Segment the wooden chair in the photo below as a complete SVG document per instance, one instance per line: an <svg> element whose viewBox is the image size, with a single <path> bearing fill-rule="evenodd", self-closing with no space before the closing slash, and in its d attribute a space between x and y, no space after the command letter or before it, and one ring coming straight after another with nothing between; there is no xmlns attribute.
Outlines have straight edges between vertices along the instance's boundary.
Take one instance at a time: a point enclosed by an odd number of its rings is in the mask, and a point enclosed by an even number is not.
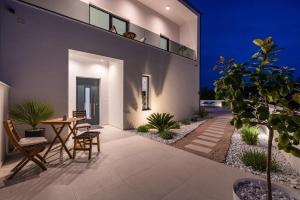
<svg viewBox="0 0 300 200"><path fill-rule="evenodd" d="M42 152L45 148L47 142L48 142L46 138L44 137L21 138L20 137L16 131L16 130L13 124L12 120L8 119L10 120L5 121L4 124L9 140L16 150L23 154L24 158L11 170L11 175L8 176L7 179L11 179L12 178L30 161L31 161L37 164L41 169L46 170L48 170L47 169L44 164L46 162L43 157L38 153Z"/></svg>
<svg viewBox="0 0 300 200"><path fill-rule="evenodd" d="M76 128L77 130L85 128L84 129L90 130L89 129L91 128L91 124L87 123L86 122L86 111L84 110L82 111L73 111L73 117L76 118L83 118L85 119L81 121L84 123L79 123Z"/></svg>
<svg viewBox="0 0 300 200"><path fill-rule="evenodd" d="M89 155L88 159L90 160L91 159L92 147L93 145L97 145L98 152L100 152L100 136L99 138L100 132L98 131L87 131L77 136L73 137L74 141L73 155L73 159L75 159L76 153L76 151L83 151L87 150L89 151ZM93 140L95 138L97 138L97 142L94 143ZM81 141L83 141L83 145L81 145Z"/></svg>

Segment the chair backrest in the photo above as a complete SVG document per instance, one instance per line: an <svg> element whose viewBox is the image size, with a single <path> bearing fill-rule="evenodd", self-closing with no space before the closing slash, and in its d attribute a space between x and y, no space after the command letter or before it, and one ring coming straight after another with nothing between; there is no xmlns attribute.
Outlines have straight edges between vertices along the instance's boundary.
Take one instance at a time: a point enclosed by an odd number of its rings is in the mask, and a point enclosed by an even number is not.
<svg viewBox="0 0 300 200"><path fill-rule="evenodd" d="M85 118L86 120L86 111L84 110L80 111L73 111L73 117L76 118Z"/></svg>
<svg viewBox="0 0 300 200"><path fill-rule="evenodd" d="M18 142L19 142L20 138L20 137L16 131L15 127L12 120L10 119L8 119L8 120L4 122L4 126L6 130L9 140L16 148L20 148L20 146Z"/></svg>

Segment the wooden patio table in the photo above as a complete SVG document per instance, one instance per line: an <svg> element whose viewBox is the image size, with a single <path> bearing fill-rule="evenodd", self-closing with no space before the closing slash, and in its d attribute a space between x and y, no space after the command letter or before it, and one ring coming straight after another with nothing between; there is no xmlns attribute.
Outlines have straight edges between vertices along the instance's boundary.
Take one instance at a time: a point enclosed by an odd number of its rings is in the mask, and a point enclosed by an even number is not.
<svg viewBox="0 0 300 200"><path fill-rule="evenodd" d="M63 149L67 152L68 156L72 159L72 156L69 150L66 146L66 143L71 135L77 136L76 135L76 128L78 124L78 122L84 119L85 118L68 118L65 120L62 119L64 118L54 118L56 119L52 119L40 122L43 124L50 125L54 131L56 135L43 157L45 159L49 152L53 146L57 138L62 145L62 149ZM68 127L70 131L67 137L64 141L61 137L61 133L64 131L62 130L66 127Z"/></svg>

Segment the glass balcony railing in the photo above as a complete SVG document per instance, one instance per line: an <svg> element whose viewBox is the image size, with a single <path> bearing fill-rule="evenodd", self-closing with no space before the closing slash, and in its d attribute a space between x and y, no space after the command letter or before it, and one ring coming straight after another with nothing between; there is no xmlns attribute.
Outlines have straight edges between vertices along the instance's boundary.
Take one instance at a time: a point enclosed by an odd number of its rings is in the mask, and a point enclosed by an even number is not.
<svg viewBox="0 0 300 200"><path fill-rule="evenodd" d="M156 47L161 48L160 43L161 36L148 30L134 24L130 23L129 24L129 31L135 33L137 37L134 39ZM185 46L171 40L169 40L169 49L168 51L184 57L186 57L190 59L196 60L196 58L195 51Z"/></svg>
<svg viewBox="0 0 300 200"><path fill-rule="evenodd" d="M122 24L114 22L113 19L114 19L118 20L118 16L100 9L98 14L105 14L109 16L106 18L111 18L112 20L106 23L105 24L110 28L103 28L103 17L99 21L94 21L90 18L92 13L90 9L97 10L98 8L82 2L81 1L67 0L42 0L44 1L36 0L23 0L23 1L35 6L39 7L58 14L95 26L99 28L107 31L111 30L112 25L116 26L120 33L123 33L123 29L125 30ZM167 51L196 61L197 58L194 50L187 47L171 40L168 40L167 45L161 45L161 38L166 38L159 35L144 28L129 22L120 18L120 23L124 21L127 26L127 31L134 33L137 36L133 39L135 40ZM93 13L96 15L97 17L97 13Z"/></svg>

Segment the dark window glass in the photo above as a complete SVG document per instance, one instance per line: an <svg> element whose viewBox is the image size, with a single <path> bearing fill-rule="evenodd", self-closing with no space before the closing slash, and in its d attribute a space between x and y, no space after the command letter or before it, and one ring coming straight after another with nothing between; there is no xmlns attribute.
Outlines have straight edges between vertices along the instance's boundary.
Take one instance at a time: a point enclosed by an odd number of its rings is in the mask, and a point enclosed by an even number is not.
<svg viewBox="0 0 300 200"><path fill-rule="evenodd" d="M169 51L169 39L163 36L160 36L160 48L165 50Z"/></svg>

